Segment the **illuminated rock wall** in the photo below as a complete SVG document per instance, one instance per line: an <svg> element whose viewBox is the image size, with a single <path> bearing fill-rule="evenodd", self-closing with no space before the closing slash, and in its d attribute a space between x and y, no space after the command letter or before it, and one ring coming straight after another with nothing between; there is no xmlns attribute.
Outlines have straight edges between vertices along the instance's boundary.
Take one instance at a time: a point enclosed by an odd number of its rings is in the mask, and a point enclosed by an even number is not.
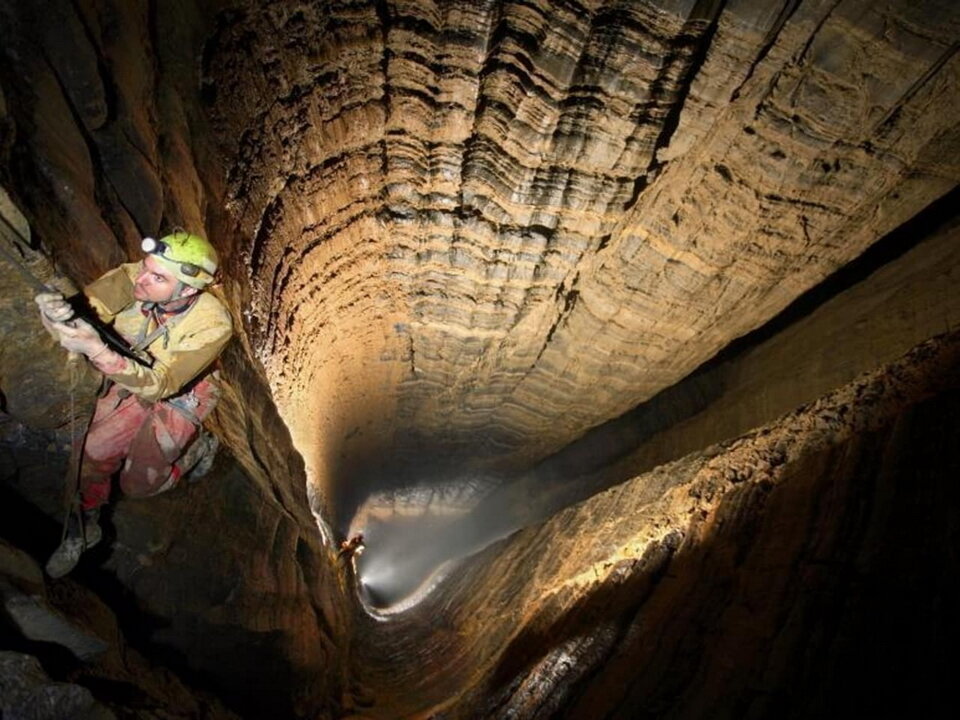
<svg viewBox="0 0 960 720"><path fill-rule="evenodd" d="M629 452L598 481L630 480L478 557L417 611L372 624L351 601L327 526L342 531L371 490L393 499L391 508L365 505L363 518L467 513L478 497L679 382L957 186L960 9L948 1L788 0L777 6L752 0L544 2L123 2L0 2L0 183L29 220L32 236L22 258L46 282L56 268L79 285L137 252L139 238L179 224L205 232L219 248L238 337L223 359L229 393L212 423L226 449L210 481L146 503L117 503L110 544L83 582L117 605L118 622L137 648L223 698L231 710L308 717L356 709L384 719L435 709L456 717L547 717L560 710L588 718L593 707L625 718L637 704L695 713L731 686L730 717L749 700L740 678L769 672L751 692L775 694L793 680L780 664L802 656L790 613L819 630L792 589L757 611L758 594L724 595L728 584L803 583L821 556L775 549L779 538L820 548L843 567L813 589L811 603L827 603L852 562L839 534L864 501L889 509L887 490L924 481L905 472L924 455L893 437L930 393L928 426L946 426L953 407L922 352L902 368L918 378L880 413L856 395L839 400L825 439L807 407L787 461L753 435L720 453L723 477L717 481L703 446L739 435L898 357L916 343L956 329L956 253L947 234L849 303L710 377L710 411ZM39 557L56 543L56 497L72 420L92 402L94 378L85 376L71 404L71 373L36 321L28 287L2 259L0 377L4 461L5 531ZM792 522L790 508L817 501L833 480L845 489L820 526L767 533L756 526ZM903 559L925 552L886 521L870 525L849 546L868 555L879 537L904 542ZM872 495L854 492L861 462L864 477L878 476L868 461L889 443L896 473ZM949 525L949 495L936 483L903 522L920 523L928 509ZM535 471L520 496L527 521L545 512ZM677 661L646 647L648 640L704 657L702 668L680 650ZM752 611L765 623L762 637L735 632ZM821 643L811 652L831 663L850 659ZM728 534L706 549L696 542L721 524ZM726 653L741 641L773 658ZM920 586L955 598L933 573ZM740 533L759 544L755 555L739 555ZM669 591L657 579L672 566L681 580ZM802 576L772 572L779 563L802 563ZM929 271L941 293L913 291ZM767 491L783 498L769 516L761 511ZM954 441L931 430L928 453ZM645 668L643 682L621 693L634 668ZM676 669L677 684L656 679L660 667ZM869 340L844 346L863 323ZM949 634L955 626L934 619L928 627ZM776 698L749 707L779 712ZM639 475L666 459L681 463ZM883 562L862 565L876 579ZM834 471L837 452L851 467Z"/></svg>
<svg viewBox="0 0 960 720"><path fill-rule="evenodd" d="M535 460L671 385L956 184L957 127L947 108L958 98L957 10L903 1L880 7L868 2L798 2L778 8L752 2L289 4L224 13L205 54L204 85L229 164L227 191L251 287L250 330L281 409L308 464L326 483L383 483L386 467L358 459L374 452L389 459L393 475L446 452L512 469Z"/></svg>

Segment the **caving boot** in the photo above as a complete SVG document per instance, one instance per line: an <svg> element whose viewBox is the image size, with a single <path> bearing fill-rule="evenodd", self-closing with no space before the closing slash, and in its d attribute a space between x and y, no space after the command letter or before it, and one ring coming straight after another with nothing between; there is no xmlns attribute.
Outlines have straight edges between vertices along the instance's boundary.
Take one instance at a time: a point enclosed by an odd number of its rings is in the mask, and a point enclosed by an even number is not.
<svg viewBox="0 0 960 720"><path fill-rule="evenodd" d="M102 538L102 530L99 524L99 507L91 510L84 510L81 514L82 520L78 521L77 517L74 513L69 517L66 536L59 546L50 557L45 567L47 575L52 578L60 578L66 575L75 568L82 554L96 545Z"/></svg>

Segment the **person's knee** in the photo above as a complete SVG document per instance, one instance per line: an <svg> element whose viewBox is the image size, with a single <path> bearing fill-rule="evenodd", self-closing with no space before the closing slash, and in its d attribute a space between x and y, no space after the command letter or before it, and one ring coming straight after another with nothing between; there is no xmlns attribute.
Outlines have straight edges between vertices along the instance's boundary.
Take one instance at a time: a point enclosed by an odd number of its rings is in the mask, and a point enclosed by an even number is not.
<svg viewBox="0 0 960 720"><path fill-rule="evenodd" d="M118 442L116 438L105 434L96 435L89 433L84 440L83 449L84 456L90 460L102 463L118 463L127 453L129 443Z"/></svg>
<svg viewBox="0 0 960 720"><path fill-rule="evenodd" d="M119 478L120 488L126 496L134 498L143 498L152 496L173 488L177 484L178 474L175 466L168 465L158 468L152 465L141 465L131 464L129 458Z"/></svg>

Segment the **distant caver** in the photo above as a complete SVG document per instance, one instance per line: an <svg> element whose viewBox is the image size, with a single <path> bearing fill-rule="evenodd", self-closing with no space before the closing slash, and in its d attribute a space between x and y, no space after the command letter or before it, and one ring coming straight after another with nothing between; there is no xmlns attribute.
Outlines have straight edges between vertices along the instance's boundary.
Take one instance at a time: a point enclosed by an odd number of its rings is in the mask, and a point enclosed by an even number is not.
<svg viewBox="0 0 960 720"><path fill-rule="evenodd" d="M212 366L233 333L230 315L222 303L206 290L218 270L218 256L208 240L181 230L157 240L146 238L142 245L146 257L140 262L121 265L87 286L83 293L97 316L130 344L132 351L149 357L144 363L111 348L91 324L76 316L73 307L59 293L40 293L36 298L44 325L66 350L83 354L105 377L105 386L84 441L79 473L79 518L71 518L63 541L50 558L45 569L51 577L61 577L74 569L82 553L100 541L99 509L109 500L112 479L118 472L120 486L126 495L146 498L171 488L215 453L216 437L200 431L202 421L214 407L219 395Z"/></svg>

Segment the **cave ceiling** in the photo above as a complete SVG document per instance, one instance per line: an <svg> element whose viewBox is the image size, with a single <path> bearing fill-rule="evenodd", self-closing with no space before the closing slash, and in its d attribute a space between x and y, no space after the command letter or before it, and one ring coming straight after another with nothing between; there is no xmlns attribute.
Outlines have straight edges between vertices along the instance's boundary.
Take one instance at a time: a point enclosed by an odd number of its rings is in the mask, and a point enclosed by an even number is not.
<svg viewBox="0 0 960 720"><path fill-rule="evenodd" d="M374 485L388 475L410 479L436 465L490 472L526 466L677 382L735 339L754 329L952 187L960 176L957 124L959 12L951 2L798 2L442 2L245 4L220 13L203 55L202 92L226 158L226 201L239 238L238 266L249 282L247 333L314 479Z"/></svg>

